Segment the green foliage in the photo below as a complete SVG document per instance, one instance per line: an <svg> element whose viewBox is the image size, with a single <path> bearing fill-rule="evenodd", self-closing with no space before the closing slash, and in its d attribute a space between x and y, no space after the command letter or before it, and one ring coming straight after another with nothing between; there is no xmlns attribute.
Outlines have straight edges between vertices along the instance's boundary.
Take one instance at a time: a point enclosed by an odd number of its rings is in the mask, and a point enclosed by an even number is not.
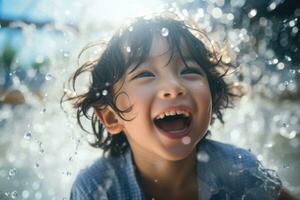
<svg viewBox="0 0 300 200"><path fill-rule="evenodd" d="M10 69L14 59L15 58L17 53L15 49L8 43L10 42L7 42L4 47L2 53L0 55L0 67L2 67Z"/></svg>

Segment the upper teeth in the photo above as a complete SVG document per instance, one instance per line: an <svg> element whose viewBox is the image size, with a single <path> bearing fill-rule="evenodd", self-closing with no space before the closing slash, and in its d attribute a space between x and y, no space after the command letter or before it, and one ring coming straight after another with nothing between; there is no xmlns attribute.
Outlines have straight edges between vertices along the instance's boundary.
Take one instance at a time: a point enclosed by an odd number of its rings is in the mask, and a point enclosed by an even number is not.
<svg viewBox="0 0 300 200"><path fill-rule="evenodd" d="M168 111L163 113L159 115L156 119L162 119L166 116L171 116L178 115L182 114L187 117L189 116L189 113L185 111L181 110L177 110L179 111Z"/></svg>

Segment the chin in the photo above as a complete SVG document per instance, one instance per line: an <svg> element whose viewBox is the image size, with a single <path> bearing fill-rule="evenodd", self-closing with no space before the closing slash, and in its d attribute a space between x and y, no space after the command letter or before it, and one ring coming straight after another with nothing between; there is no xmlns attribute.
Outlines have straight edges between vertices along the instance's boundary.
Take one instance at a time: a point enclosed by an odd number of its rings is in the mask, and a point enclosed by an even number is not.
<svg viewBox="0 0 300 200"><path fill-rule="evenodd" d="M192 153L195 147L195 145L191 145L191 144L189 145L185 145L182 147L178 147L168 148L170 149L164 151L168 151L163 153L162 158L169 161L178 161L183 160L190 156Z"/></svg>

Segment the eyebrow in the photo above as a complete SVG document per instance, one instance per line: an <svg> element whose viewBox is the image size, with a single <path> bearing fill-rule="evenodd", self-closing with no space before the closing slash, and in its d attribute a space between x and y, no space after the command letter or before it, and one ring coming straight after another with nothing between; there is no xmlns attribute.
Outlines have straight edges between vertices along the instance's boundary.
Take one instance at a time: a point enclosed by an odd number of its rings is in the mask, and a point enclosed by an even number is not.
<svg viewBox="0 0 300 200"><path fill-rule="evenodd" d="M185 62L186 63L190 62L195 63L200 67L201 67L202 70L202 68L200 64L198 64L198 63L193 57L189 56L184 56L184 54L182 58L179 59L184 63Z"/></svg>
<svg viewBox="0 0 300 200"><path fill-rule="evenodd" d="M147 62L142 62L140 63L135 63L131 65L130 65L128 69L129 69L131 70L127 73L130 74L135 71L138 67L145 64ZM133 69L130 69L131 68Z"/></svg>
<svg viewBox="0 0 300 200"><path fill-rule="evenodd" d="M179 58L183 61L186 62L194 62L198 64L195 60L195 59L190 56L183 56L183 58Z"/></svg>
<svg viewBox="0 0 300 200"><path fill-rule="evenodd" d="M183 55L183 59L180 60L184 61L187 65L188 62L191 62L197 64L197 65L202 73L205 75L206 75L206 73L202 66L192 57L191 56L187 56Z"/></svg>
<svg viewBox="0 0 300 200"><path fill-rule="evenodd" d="M187 63L189 62L196 63L199 67L202 72L205 73L205 72L202 68L196 61L194 58L188 55L189 56L183 55L182 59L181 57L179 57L182 62L185 63L183 62ZM133 73L136 69L142 65L144 65L148 62L142 62L140 63L135 63L129 66L130 71L127 73L129 74ZM130 69L131 68L133 69Z"/></svg>

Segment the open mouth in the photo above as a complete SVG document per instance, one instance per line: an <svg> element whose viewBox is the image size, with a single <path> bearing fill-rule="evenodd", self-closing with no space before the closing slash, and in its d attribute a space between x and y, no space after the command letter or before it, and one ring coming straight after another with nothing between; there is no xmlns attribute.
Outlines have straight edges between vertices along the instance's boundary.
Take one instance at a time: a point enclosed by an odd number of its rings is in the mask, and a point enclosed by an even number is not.
<svg viewBox="0 0 300 200"><path fill-rule="evenodd" d="M190 115L186 112L182 111L183 112L175 112L165 113L161 115L154 119L154 123L157 127L165 132L173 134L185 132L189 127L191 123L192 119Z"/></svg>

